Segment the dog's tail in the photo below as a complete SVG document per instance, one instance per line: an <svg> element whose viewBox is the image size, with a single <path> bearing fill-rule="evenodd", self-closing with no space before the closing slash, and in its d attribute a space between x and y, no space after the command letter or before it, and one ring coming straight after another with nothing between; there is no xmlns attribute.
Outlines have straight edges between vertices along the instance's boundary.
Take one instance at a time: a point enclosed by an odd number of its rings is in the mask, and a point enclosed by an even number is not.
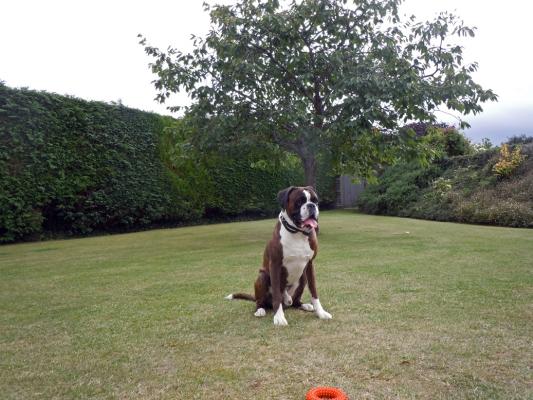
<svg viewBox="0 0 533 400"><path fill-rule="evenodd" d="M255 301L255 297L252 295L241 293L233 293L235 294L231 294L225 297L225 299L230 300L238 299L242 300Z"/></svg>

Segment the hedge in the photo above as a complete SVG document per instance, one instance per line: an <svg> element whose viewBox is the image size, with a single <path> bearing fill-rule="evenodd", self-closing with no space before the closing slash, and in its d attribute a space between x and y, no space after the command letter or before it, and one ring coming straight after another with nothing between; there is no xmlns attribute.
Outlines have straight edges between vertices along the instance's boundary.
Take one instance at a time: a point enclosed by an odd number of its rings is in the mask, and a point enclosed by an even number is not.
<svg viewBox="0 0 533 400"><path fill-rule="evenodd" d="M273 156L258 155L253 148L231 155L211 153L205 154L189 147L174 134L179 121L166 117L125 107L121 105L92 102L45 92L10 88L0 82L0 243L38 239L51 233L62 235L82 235L97 231L133 230L160 224L181 224L199 221L203 218L233 216L248 214L265 216L274 214L278 208L275 195L280 188L301 183L303 179L302 169L293 157L278 152ZM323 174L319 179L322 186L334 194L333 178ZM331 202L332 195L326 193L324 199Z"/></svg>
<svg viewBox="0 0 533 400"><path fill-rule="evenodd" d="M37 237L44 231L58 231L68 234L86 234L95 229L110 229L142 225L168 218L188 218L194 212L183 205L183 200L159 160L157 135L171 119L121 106L95 102L89 102L74 98L23 89L12 89L0 84L0 241L4 242Z"/></svg>

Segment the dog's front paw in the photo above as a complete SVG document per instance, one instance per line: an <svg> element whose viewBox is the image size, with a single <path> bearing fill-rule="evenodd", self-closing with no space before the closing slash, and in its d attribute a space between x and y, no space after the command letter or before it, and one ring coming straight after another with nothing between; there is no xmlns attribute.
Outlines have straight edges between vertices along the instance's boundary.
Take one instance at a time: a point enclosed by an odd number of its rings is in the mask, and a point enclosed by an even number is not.
<svg viewBox="0 0 533 400"><path fill-rule="evenodd" d="M307 312L313 312L314 310L314 306L312 304L306 303L301 305L301 309Z"/></svg>
<svg viewBox="0 0 533 400"><path fill-rule="evenodd" d="M332 319L332 315L324 310L320 310L322 311L316 313L318 317L319 318L325 320Z"/></svg>
<svg viewBox="0 0 533 400"><path fill-rule="evenodd" d="M319 318L324 320L331 319L332 315L324 310L318 298L312 298L311 300L316 314Z"/></svg>
<svg viewBox="0 0 533 400"><path fill-rule="evenodd" d="M274 323L274 325L280 326L284 326L288 325L288 323L284 315L282 305L280 305L277 312L275 313L273 321Z"/></svg>

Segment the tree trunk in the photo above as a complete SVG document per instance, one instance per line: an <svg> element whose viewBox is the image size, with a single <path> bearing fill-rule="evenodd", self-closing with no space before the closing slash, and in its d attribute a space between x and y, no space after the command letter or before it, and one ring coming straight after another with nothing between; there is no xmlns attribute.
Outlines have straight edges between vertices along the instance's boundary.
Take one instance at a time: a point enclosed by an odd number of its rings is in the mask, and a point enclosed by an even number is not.
<svg viewBox="0 0 533 400"><path fill-rule="evenodd" d="M316 189L317 166L317 163L314 155L307 155L301 158L302 163L304 170L305 178L305 182L306 186L310 186Z"/></svg>

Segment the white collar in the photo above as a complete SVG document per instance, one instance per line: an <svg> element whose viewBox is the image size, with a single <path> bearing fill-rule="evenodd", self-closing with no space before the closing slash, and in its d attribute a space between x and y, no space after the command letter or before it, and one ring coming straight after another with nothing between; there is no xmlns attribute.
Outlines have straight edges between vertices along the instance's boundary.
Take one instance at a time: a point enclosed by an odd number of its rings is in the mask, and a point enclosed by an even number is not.
<svg viewBox="0 0 533 400"><path fill-rule="evenodd" d="M310 230L303 229L295 225L291 218L288 216L285 210L282 210L280 213L278 218L283 227L290 233L292 234L299 233L305 234L303 235L308 236L312 233L312 229Z"/></svg>

